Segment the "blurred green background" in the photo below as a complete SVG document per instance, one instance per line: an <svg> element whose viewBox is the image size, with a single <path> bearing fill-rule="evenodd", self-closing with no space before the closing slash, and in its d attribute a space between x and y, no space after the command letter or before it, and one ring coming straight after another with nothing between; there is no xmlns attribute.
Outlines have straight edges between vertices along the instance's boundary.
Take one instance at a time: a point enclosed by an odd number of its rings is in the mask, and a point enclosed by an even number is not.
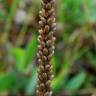
<svg viewBox="0 0 96 96"><path fill-rule="evenodd" d="M53 57L51 62L53 67L53 71L54 77L52 83L53 96L96 96L96 0L56 0L56 4L55 8L56 12L57 30L55 34L55 35L57 39L55 46L56 46L54 57ZM37 48L38 43L37 41L38 31L39 11L41 6L40 5L40 0L0 0L0 96L34 96L35 91L37 82L37 61L36 54L38 49Z"/></svg>

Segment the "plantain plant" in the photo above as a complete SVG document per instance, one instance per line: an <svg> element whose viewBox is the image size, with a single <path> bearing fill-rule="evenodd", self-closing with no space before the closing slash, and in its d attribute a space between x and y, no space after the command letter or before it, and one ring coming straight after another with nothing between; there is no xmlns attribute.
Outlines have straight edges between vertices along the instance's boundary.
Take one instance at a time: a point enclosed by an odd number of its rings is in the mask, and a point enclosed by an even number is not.
<svg viewBox="0 0 96 96"><path fill-rule="evenodd" d="M38 48L38 54L37 52L38 62L39 67L38 74L38 83L36 92L36 96L52 96L51 83L52 76L51 78L52 71L52 67L50 63L52 57L54 53L54 44L55 40L54 33L56 30L55 16L54 9L54 2L56 1L52 0L42 0L41 3L42 7L40 12L39 14L40 18L39 25L40 26L38 39L39 43Z"/></svg>

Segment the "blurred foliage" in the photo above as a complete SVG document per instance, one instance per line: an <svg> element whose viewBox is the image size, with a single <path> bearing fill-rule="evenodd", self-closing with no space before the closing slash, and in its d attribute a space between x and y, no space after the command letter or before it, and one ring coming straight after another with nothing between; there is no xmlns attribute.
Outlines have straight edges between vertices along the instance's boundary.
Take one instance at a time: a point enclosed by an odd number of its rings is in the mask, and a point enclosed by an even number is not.
<svg viewBox="0 0 96 96"><path fill-rule="evenodd" d="M57 31L53 34L57 37L55 53L53 58L52 60L54 79L53 77L52 85L53 95L56 96L91 96L95 94L96 88L96 34L96 11L95 13L96 7L96 0L57 0L56 3L56 9L57 27ZM38 26L39 14L40 4L40 0L0 0L0 92L0 96L2 96L1 94L6 94L4 95L3 96L20 96L34 96L37 80L37 68L38 68L36 59L37 45ZM82 94L84 95L79 95Z"/></svg>

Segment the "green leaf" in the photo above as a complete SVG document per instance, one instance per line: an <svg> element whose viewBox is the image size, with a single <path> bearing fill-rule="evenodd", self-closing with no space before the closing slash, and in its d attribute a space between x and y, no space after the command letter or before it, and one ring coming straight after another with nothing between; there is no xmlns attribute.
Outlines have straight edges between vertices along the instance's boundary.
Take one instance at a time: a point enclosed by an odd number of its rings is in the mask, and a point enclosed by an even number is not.
<svg viewBox="0 0 96 96"><path fill-rule="evenodd" d="M56 57L54 56L51 61L54 74L55 76L56 72L57 64L56 66L57 62L58 62Z"/></svg>
<svg viewBox="0 0 96 96"><path fill-rule="evenodd" d="M78 74L70 80L69 81L64 88L64 89L72 91L72 90L76 90L80 88L84 83L87 77L87 74L85 72L81 72Z"/></svg>
<svg viewBox="0 0 96 96"><path fill-rule="evenodd" d="M96 22L96 12L95 14L96 8L96 0L88 0L88 14L87 14L89 21L93 23Z"/></svg>
<svg viewBox="0 0 96 96"><path fill-rule="evenodd" d="M16 76L14 74L10 73L6 73L4 74L0 74L0 91L6 91L10 90L14 87L13 83L14 85L16 81Z"/></svg>
<svg viewBox="0 0 96 96"><path fill-rule="evenodd" d="M35 56L37 47L36 48L37 44L37 40L35 36L33 36L31 40L29 42L25 50L24 50L20 48L13 48L12 53L14 59L16 64L16 66L18 70L23 72L27 67L28 63L29 65L31 61L32 62L33 57Z"/></svg>
<svg viewBox="0 0 96 96"><path fill-rule="evenodd" d="M0 12L0 19L4 18L3 19L5 18L5 13L1 11Z"/></svg>
<svg viewBox="0 0 96 96"><path fill-rule="evenodd" d="M94 66L95 68L96 66L96 55L94 54L90 51L88 51L86 55L88 59L88 62Z"/></svg>
<svg viewBox="0 0 96 96"><path fill-rule="evenodd" d="M67 54L64 59L64 64L62 64L61 69L59 73L53 80L51 85L52 87L53 92L55 92L59 90L60 88L64 86L68 76L68 72L69 72L71 65L70 67L70 62L68 58L69 56L67 58ZM61 81L62 81L62 82L61 83ZM58 84L59 84L59 85L58 86Z"/></svg>
<svg viewBox="0 0 96 96"><path fill-rule="evenodd" d="M27 83L26 92L28 96L32 94L33 95L35 91L37 82L37 69L35 68L33 68L32 72L32 76L31 77L28 84Z"/></svg>
<svg viewBox="0 0 96 96"><path fill-rule="evenodd" d="M81 7L80 9L82 2L81 4L81 0L62 0L64 1L63 5L64 3L63 8L64 6L64 11L61 13L64 13L64 16L63 16L65 20L66 21L72 23L83 23L84 21L83 15L83 11L81 11Z"/></svg>
<svg viewBox="0 0 96 96"><path fill-rule="evenodd" d="M13 48L12 51L13 58L15 62L16 66L19 71L23 71L24 70L24 66L25 54L24 50L20 48Z"/></svg>
<svg viewBox="0 0 96 96"><path fill-rule="evenodd" d="M31 63L34 56L35 56L37 48L37 40L36 36L33 36L31 40L29 42L25 51L25 58L26 56L25 61L25 65L23 66L27 66L28 63L29 65L30 61Z"/></svg>

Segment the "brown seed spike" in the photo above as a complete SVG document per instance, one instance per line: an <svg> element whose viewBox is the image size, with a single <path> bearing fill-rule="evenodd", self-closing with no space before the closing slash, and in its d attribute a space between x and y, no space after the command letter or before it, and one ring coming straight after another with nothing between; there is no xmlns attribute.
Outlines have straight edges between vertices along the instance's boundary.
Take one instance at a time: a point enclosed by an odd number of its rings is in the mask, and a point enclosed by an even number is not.
<svg viewBox="0 0 96 96"><path fill-rule="evenodd" d="M51 60L54 53L54 47L55 39L53 35L54 35L54 33L56 30L55 16L54 9L54 2L55 4L54 0L41 0L41 5L42 7L40 12L39 13L40 20L39 23L39 37L38 35L39 39L38 37L39 42L37 58L38 62L39 69L38 74L38 80L36 96L52 96L51 86L52 74L52 67L50 63Z"/></svg>

